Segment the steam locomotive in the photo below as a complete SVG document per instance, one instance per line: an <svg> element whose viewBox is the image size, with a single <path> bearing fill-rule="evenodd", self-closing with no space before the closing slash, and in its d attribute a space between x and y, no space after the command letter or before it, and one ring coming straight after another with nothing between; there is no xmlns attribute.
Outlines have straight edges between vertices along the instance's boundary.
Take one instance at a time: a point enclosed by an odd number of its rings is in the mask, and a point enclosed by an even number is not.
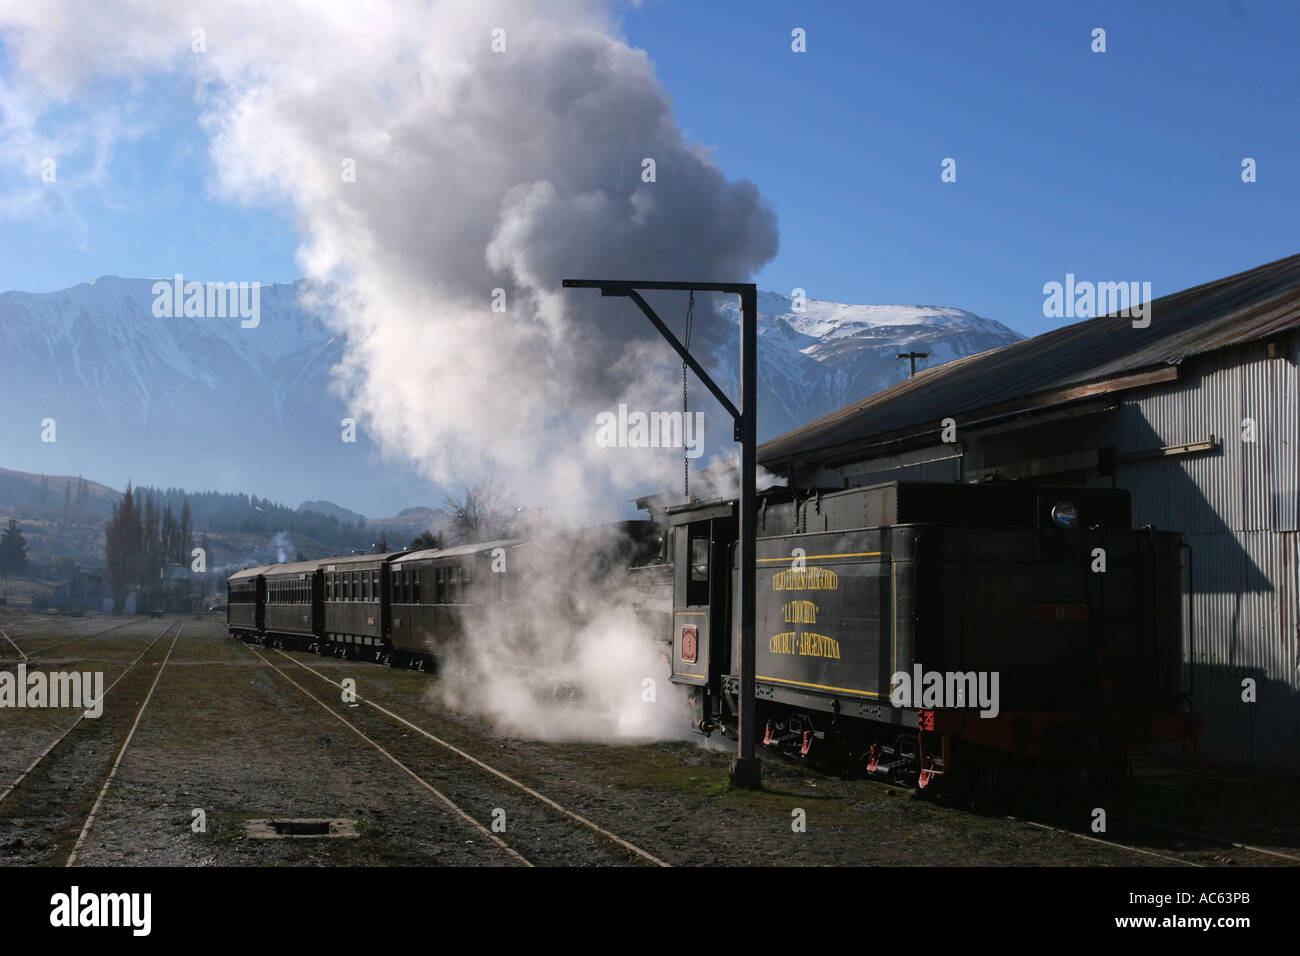
<svg viewBox="0 0 1300 956"><path fill-rule="evenodd" d="M1042 486L1026 482L951 484L900 481L844 490L802 492L774 487L758 497L755 712L763 743L843 772L860 771L912 782L925 790L1000 793L1017 786L1027 767L1046 765L1099 785L1125 779L1133 752L1178 740L1194 748L1204 724L1183 687L1183 544L1179 533L1133 528L1128 492L1120 489ZM357 556L249 569L229 578L230 633L246 639L433 670L478 617L500 603L532 598L523 583L563 556L570 573L620 573L645 621L661 642L670 680L690 706L697 731L735 736L739 727L737 501L694 502L661 508L642 498L651 518L547 543L503 541L438 550ZM549 626L564 626L549 607Z"/></svg>
<svg viewBox="0 0 1300 956"><path fill-rule="evenodd" d="M979 484L896 482L794 497L783 489L761 496L757 521L755 701L762 743L833 765L911 781L921 788L1003 795L1018 789L1029 766L1047 766L1098 786L1127 780L1131 753L1180 739L1194 749L1203 725L1182 685L1182 535L1132 526L1129 493L1120 489L1040 486L1024 482L997 481ZM672 679L692 702L697 729L735 736L738 718L737 503L713 501L666 508L673 556Z"/></svg>

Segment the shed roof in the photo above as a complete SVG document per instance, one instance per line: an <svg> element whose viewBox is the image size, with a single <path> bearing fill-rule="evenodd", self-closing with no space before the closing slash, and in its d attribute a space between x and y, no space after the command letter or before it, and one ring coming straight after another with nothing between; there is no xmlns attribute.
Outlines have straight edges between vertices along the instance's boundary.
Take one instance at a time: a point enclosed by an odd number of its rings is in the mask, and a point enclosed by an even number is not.
<svg viewBox="0 0 1300 956"><path fill-rule="evenodd" d="M942 418L953 417L960 423L1051 405L1176 377L1178 364L1186 357L1260 339L1300 325L1300 255L1296 255L1163 297L1150 302L1149 328L1133 328L1133 319L1116 314L1081 321L1032 338L927 369L902 382L763 444L758 450L759 461L769 465L843 453L885 439L938 428Z"/></svg>

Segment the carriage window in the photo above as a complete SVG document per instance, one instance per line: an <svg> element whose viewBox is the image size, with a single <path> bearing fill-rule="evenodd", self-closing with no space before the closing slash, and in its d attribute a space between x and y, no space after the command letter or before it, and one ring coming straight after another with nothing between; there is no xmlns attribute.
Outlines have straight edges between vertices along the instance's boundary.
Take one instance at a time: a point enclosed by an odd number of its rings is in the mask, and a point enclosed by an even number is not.
<svg viewBox="0 0 1300 956"><path fill-rule="evenodd" d="M380 572L376 569L371 572L371 598L374 603L380 601Z"/></svg>
<svg viewBox="0 0 1300 956"><path fill-rule="evenodd" d="M357 601L361 599L360 589L359 572L353 571L350 572L352 593L352 600Z"/></svg>
<svg viewBox="0 0 1300 956"><path fill-rule="evenodd" d="M418 569L413 572L412 579L413 590L412 599L412 603L417 604L421 604L421 583L422 571Z"/></svg>
<svg viewBox="0 0 1300 956"><path fill-rule="evenodd" d="M360 573L362 586L362 600L368 602L371 596L369 576L368 572L363 571Z"/></svg>

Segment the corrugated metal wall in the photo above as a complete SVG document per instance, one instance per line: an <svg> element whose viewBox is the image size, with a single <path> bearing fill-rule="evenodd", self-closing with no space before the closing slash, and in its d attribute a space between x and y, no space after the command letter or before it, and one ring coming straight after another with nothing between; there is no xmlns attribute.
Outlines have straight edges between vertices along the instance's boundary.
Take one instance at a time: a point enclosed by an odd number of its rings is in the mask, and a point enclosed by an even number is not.
<svg viewBox="0 0 1300 956"><path fill-rule="evenodd" d="M861 462L804 476L802 482L855 485L902 479L950 480L1036 457L1111 447L1117 457L1215 439L1214 451L1180 456L1159 456L1115 465L1114 483L1131 491L1135 524L1182 531L1194 552L1195 588L1194 703L1206 713L1205 757L1211 764L1300 778L1300 634L1296 601L1300 591L1300 434L1298 427L1300 332L1275 339L1272 353L1266 341L1227 348L1184 360L1178 379L1128 395L1119 405L1068 420L1034 424L1022 422L980 434L968 443L965 459L947 458L940 446L889 459ZM1256 680L1256 703L1242 701L1243 679ZM1110 483L1095 467L1082 478L1089 483Z"/></svg>
<svg viewBox="0 0 1300 956"><path fill-rule="evenodd" d="M1132 492L1135 521L1184 531L1195 554L1195 704L1206 712L1205 756L1217 764L1300 778L1300 648L1296 609L1299 536L1296 531L1298 495L1297 372L1284 347L1272 358L1265 343L1257 343L1187 360L1178 380L1129 399L1112 419L1112 439L1117 455L1216 438L1219 446L1211 453L1121 464L1116 467L1116 484ZM1255 679L1257 702L1242 701L1242 681Z"/></svg>

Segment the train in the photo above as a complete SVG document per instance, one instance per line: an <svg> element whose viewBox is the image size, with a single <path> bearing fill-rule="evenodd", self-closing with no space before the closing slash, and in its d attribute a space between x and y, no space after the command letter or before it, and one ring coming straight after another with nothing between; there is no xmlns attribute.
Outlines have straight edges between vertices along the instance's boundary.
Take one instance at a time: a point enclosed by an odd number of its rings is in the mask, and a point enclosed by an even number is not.
<svg viewBox="0 0 1300 956"><path fill-rule="evenodd" d="M1189 548L1178 532L1134 527L1127 490L995 480L976 483L896 481L843 489L767 489L757 501L755 718L762 744L839 772L883 777L933 792L1007 795L1034 769L1060 773L1082 785L1105 787L1128 780L1134 753L1176 742L1198 757L1204 716L1192 710L1184 666L1192 637L1184 629L1183 605L1193 586ZM616 576L612 593L633 602L698 733L735 738L739 731L738 501L734 498L669 504L640 499L650 518L543 541L507 540L425 551L342 557L247 569L229 578L228 627L235 637L433 671L492 608L515 601L530 627L564 628L568 619L560 603L541 609L526 580L563 561L567 575ZM488 632L479 639L499 640L507 661L512 640Z"/></svg>

